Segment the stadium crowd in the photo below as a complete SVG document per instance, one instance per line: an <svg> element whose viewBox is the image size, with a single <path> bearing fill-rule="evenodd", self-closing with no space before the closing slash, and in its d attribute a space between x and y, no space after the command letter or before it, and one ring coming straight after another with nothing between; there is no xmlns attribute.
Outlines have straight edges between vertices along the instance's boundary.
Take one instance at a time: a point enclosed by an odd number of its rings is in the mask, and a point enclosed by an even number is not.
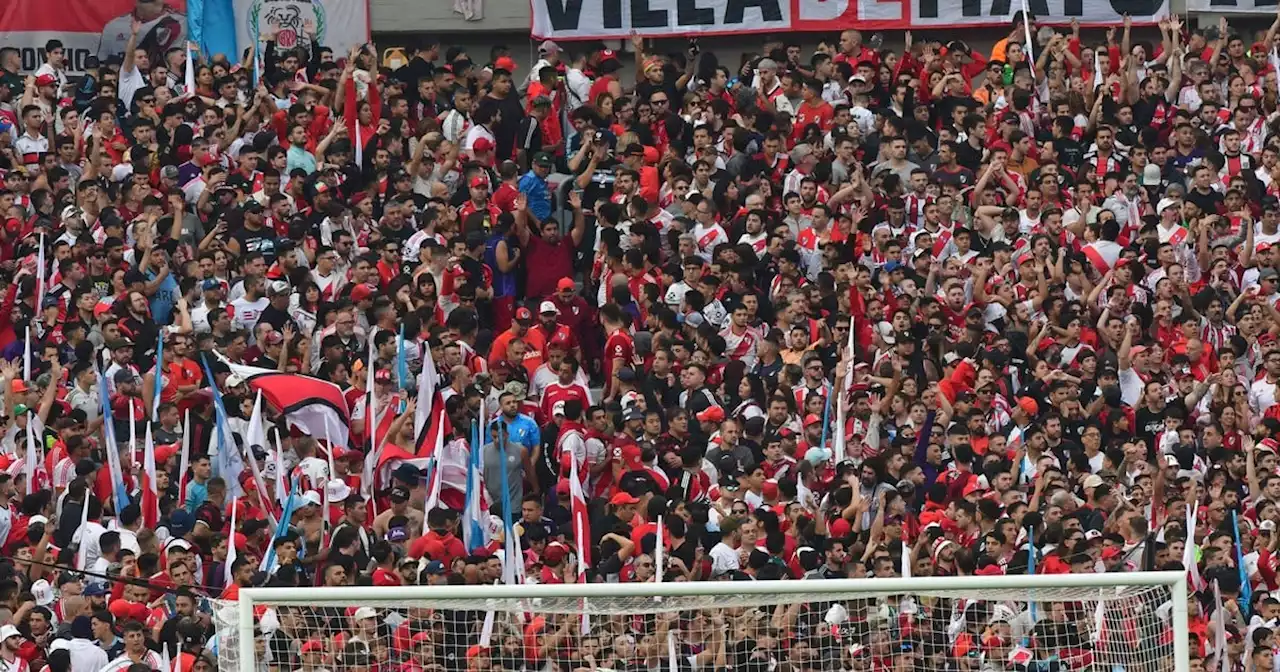
<svg viewBox="0 0 1280 672"><path fill-rule="evenodd" d="M637 36L628 52L543 41L532 64L501 46L479 55L426 38L398 69L385 67L372 44L341 54L316 44L228 56L151 51L132 34L122 53L70 78L57 40L37 72L19 75L16 49L0 47L0 265L7 280L0 316L3 433L0 464L0 670L212 670L220 664L218 611L244 587L742 580L1191 570L1191 669L1274 669L1280 614L1276 527L1280 514L1280 121L1276 24L1256 37L1170 19L1146 30L1025 27L1021 14L989 53L907 32L890 48L851 29L811 54L780 38L728 65L690 42L683 53L658 54ZM572 614L531 615L482 637L482 611L282 606L259 612L257 670L646 670L664 667L747 670L1061 670L1098 663L1136 670L1171 670L1168 611L1134 609L1132 630L1100 632L1088 610L1067 600L1038 611L1027 603L881 599L599 618L585 633ZM332 427L303 420L328 388L339 390ZM442 473L460 449L462 483ZM1139 663L1115 662L1123 649L1148 652Z"/></svg>

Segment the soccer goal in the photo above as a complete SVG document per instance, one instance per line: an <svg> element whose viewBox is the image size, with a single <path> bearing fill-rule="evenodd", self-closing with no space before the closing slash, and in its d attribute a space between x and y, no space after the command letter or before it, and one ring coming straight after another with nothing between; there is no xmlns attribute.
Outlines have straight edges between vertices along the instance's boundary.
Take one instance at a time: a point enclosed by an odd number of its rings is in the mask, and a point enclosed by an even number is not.
<svg viewBox="0 0 1280 672"><path fill-rule="evenodd" d="M222 602L215 609L220 670L421 670L425 672L524 670L608 670L680 672L687 670L804 670L1025 671L1185 672L1189 669L1188 596L1184 572L1122 573L938 578L515 585L241 589L239 602Z"/></svg>

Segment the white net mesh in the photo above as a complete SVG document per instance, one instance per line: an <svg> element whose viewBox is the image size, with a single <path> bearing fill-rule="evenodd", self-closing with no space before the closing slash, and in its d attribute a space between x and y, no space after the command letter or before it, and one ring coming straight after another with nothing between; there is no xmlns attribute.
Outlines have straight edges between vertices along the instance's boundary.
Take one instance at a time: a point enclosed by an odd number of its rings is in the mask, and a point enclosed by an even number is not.
<svg viewBox="0 0 1280 672"><path fill-rule="evenodd" d="M255 662L241 666L237 656L236 603L219 604L217 654L220 670L366 670L502 671L537 670L744 670L754 672L821 670L943 672L951 670L1053 672L1100 669L1109 672L1173 672L1175 638L1189 635L1175 632L1169 587L1048 588L1031 590L927 591L907 595L870 592L845 593L824 591L822 581L814 581L812 592L714 596L405 600L388 588L386 600L329 601L320 590L304 604L258 604Z"/></svg>

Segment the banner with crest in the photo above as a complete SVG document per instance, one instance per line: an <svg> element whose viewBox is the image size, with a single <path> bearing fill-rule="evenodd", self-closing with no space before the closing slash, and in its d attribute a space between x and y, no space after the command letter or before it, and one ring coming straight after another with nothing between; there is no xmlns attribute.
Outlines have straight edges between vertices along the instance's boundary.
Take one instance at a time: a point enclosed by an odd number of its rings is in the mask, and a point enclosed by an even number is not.
<svg viewBox="0 0 1280 672"><path fill-rule="evenodd" d="M242 46L256 43L261 49L261 37L274 32L278 46L284 48L307 46L314 40L334 51L335 58L345 57L351 48L369 42L370 36L368 0L234 0L237 22L237 42Z"/></svg>

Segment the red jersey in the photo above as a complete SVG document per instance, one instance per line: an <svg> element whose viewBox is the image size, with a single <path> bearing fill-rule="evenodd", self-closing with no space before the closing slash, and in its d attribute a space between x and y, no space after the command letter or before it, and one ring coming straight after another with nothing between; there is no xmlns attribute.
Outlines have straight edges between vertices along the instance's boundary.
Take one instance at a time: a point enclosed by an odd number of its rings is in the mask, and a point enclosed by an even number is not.
<svg viewBox="0 0 1280 672"><path fill-rule="evenodd" d="M620 329L610 334L606 341L604 351L603 371L606 382L610 380L614 374L613 365L613 360L620 358L625 366L632 361L634 350L634 344L632 338L625 330Z"/></svg>
<svg viewBox="0 0 1280 672"><path fill-rule="evenodd" d="M813 108L807 103L801 103L796 109L793 124L792 141L797 141L803 134L807 126L811 124L817 124L824 133L830 130L834 114L833 106L820 98L813 99L820 104Z"/></svg>

